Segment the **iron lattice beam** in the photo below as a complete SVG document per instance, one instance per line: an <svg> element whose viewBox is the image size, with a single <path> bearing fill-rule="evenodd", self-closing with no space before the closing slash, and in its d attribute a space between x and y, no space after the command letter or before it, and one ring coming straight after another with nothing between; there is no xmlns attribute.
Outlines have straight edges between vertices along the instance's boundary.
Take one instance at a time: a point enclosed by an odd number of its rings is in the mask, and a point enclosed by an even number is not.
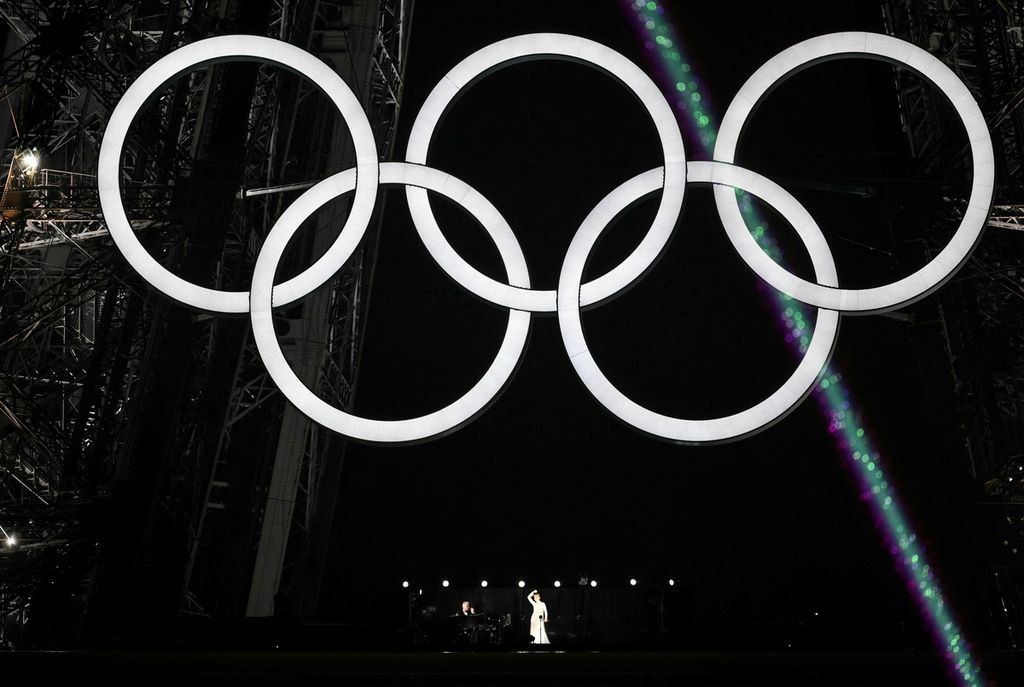
<svg viewBox="0 0 1024 687"><path fill-rule="evenodd" d="M997 162L996 205L988 224L992 227L958 277L935 298L958 419L963 431L965 467L979 494L979 520L988 531L979 536L975 551L980 588L994 633L989 642L1002 648L1016 648L1024 639L1024 491L1024 235L1019 230L1020 205L1024 200L1024 16L1021 2L982 0L891 0L882 4L889 32L932 51L963 79L980 103L993 136ZM962 129L933 91L908 74L897 71L896 80L909 147L925 169L952 176L967 173ZM952 193L932 216L921 218L928 228L927 254L940 251L963 211L963 202Z"/></svg>
<svg viewBox="0 0 1024 687"><path fill-rule="evenodd" d="M7 170L0 223L0 372L0 523L16 534L17 545L0 550L0 592L6 612L23 616L38 589L48 593L70 567L91 581L66 589L79 605L90 603L99 571L112 557L101 531L119 491L132 490L146 408L154 401L145 381L159 355L160 331L167 325L167 305L151 300L109 242L96 199L94 175L101 133L111 107L136 74L164 52L202 35L213 22L203 3L176 1L160 4L3 2L0 9L22 44L2 66L11 119L0 126ZM189 193L189 179L210 70L203 70L166 88L136 125L124 154L125 205L148 244L173 264L184 256L178 239L183 213L173 206ZM38 629L38 646L74 644L77 640L52 627ZM29 146L38 150L42 169L26 169L18 159ZM55 567L39 563L39 557L57 555L64 561ZM209 347L214 336L208 331L198 347ZM68 508L81 505L69 520Z"/></svg>
<svg viewBox="0 0 1024 687"><path fill-rule="evenodd" d="M244 320L195 315L154 294L137 279L113 247L99 211L94 176L99 144L110 109L133 78L160 56L193 39L239 31L262 33L308 48L357 85L384 157L391 153L401 94L411 2L186 1L134 4L95 1L72 6L62 2L0 2L0 11L18 38L0 73L13 119L0 128L7 170L0 219L0 524L17 532L18 546L0 550L0 614L21 620L0 627L26 629L26 610L58 586L62 598L87 611L78 636L63 635L57 625L33 629L36 646L167 640L154 632L176 614L239 615L246 610L256 557L269 551L275 589L296 600L277 611L303 614L315 607L327 540L315 535L331 522L341 468L342 440L287 408L262 367ZM161 90L138 119L123 153L122 199L142 241L174 272L218 289L244 290L264 236L307 179L323 176L330 165L351 164L350 141L309 84L273 67L217 65L197 69ZM280 316L293 328L281 343L302 365L305 381L341 408L350 408L358 364L365 290L376 251L372 230L367 243L330 285ZM331 240L346 209L318 219L321 230L289 258L296 267ZM275 479L286 485L287 505L269 514L263 497ZM237 189L281 186L289 192L246 195ZM37 169L21 164L25 150L39 150ZM268 540L268 517L284 523ZM54 51L54 36L68 38ZM25 637L3 636L17 646ZM313 590L298 599L295 589Z"/></svg>

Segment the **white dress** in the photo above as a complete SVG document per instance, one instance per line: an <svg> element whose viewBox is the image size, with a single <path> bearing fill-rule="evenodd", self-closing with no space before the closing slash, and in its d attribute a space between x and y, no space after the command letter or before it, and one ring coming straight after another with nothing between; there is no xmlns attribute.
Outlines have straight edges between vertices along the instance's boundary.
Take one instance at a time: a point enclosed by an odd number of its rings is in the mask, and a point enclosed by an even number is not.
<svg viewBox="0 0 1024 687"><path fill-rule="evenodd" d="M548 618L548 613L546 605L543 601L538 602L534 600L533 595L537 593L537 589L528 594L528 599L533 607L533 612L531 618L530 626L531 644L548 644L550 643L547 635L545 625Z"/></svg>

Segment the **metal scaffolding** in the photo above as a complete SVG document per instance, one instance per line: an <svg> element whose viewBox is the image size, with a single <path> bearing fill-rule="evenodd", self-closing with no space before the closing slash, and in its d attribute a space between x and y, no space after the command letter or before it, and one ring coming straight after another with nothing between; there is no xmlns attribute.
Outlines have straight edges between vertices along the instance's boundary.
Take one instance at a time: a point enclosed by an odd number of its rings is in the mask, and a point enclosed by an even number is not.
<svg viewBox="0 0 1024 687"><path fill-rule="evenodd" d="M245 320L187 312L141 283L113 246L99 210L94 171L106 118L129 83L155 60L181 45L225 32L263 34L298 45L327 61L357 92L373 125L382 159L390 154L400 101L411 0L164 0L132 3L92 0L85 2L0 2L8 30L0 86L10 117L0 116L0 135L8 171L0 207L0 521L7 537L0 551L0 639L10 646L116 646L168 642L181 617L313 614L326 552L323 528L331 526L344 443L285 404L260 363ZM281 68L236 62L200 66L163 87L136 121L123 154L122 194L128 216L148 250L176 273L213 289L245 290L262 238L301 188L353 162L347 130L315 85ZM300 376L330 402L349 409L356 376L366 283L375 253L375 232L332 282L279 314L280 341ZM345 202L327 206L286 257L281 270L297 269L333 239L343 222Z"/></svg>
<svg viewBox="0 0 1024 687"><path fill-rule="evenodd" d="M1021 2L984 0L891 0L882 4L888 32L925 48L944 61L966 83L981 106L993 137L997 168L996 198L987 234L961 273L935 299L957 423L961 430L963 470L973 480L984 527L994 531L980 533L973 552L979 589L993 634L987 641L997 648L1018 648L1024 640L1024 373L1024 237L1019 222L1024 195L1024 25L1024 7ZM961 126L936 91L908 72L895 72L905 130L913 156L944 191L971 174ZM926 220L928 235L922 251L929 256L942 248L963 211L963 202L952 192Z"/></svg>

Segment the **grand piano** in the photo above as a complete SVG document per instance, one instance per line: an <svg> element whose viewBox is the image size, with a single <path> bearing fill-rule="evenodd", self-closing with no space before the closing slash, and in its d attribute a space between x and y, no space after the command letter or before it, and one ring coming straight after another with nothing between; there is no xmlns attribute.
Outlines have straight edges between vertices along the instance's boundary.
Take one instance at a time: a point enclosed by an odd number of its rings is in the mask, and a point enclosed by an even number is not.
<svg viewBox="0 0 1024 687"><path fill-rule="evenodd" d="M475 645L484 644L498 646L502 645L504 629L511 625L511 614L503 614L476 613L468 615L459 613L449 617L451 634L456 645Z"/></svg>

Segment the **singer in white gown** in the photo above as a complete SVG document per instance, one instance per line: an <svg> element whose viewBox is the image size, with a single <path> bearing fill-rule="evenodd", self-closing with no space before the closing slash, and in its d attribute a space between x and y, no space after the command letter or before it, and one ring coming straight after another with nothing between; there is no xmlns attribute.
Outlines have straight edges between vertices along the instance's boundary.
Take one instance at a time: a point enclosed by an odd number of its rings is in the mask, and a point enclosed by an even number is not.
<svg viewBox="0 0 1024 687"><path fill-rule="evenodd" d="M546 604L541 600L541 596L537 590L533 590L528 594L528 599L533 608L530 625L530 634L532 638L531 644L550 644L546 631L545 624L548 620L548 613Z"/></svg>

